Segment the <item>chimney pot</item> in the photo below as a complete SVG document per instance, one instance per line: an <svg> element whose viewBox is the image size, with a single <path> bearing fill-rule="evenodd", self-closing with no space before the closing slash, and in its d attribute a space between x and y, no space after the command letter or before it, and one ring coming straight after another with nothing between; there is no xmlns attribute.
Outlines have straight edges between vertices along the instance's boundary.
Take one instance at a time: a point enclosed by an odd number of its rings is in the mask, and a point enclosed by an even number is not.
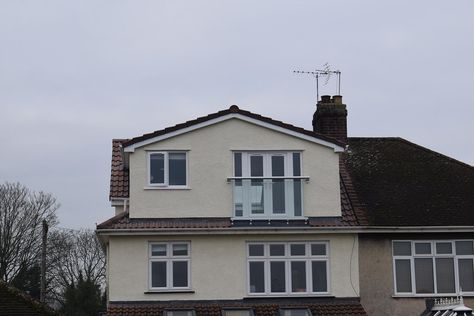
<svg viewBox="0 0 474 316"><path fill-rule="evenodd" d="M321 102L324 103L330 103L331 101L331 96L329 95L322 95L321 98Z"/></svg>
<svg viewBox="0 0 474 316"><path fill-rule="evenodd" d="M342 96L340 95L334 95L333 98L333 102L338 104L342 104Z"/></svg>

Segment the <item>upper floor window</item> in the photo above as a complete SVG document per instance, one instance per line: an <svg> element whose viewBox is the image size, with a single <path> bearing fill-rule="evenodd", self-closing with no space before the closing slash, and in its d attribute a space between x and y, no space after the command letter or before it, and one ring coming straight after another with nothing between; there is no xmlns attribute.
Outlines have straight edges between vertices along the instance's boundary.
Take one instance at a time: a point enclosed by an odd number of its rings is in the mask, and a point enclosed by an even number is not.
<svg viewBox="0 0 474 316"><path fill-rule="evenodd" d="M234 216L244 218L299 217L303 216L302 195L302 180L309 178L301 176L301 154L298 152L234 152L234 170L233 185L234 207Z"/></svg>
<svg viewBox="0 0 474 316"><path fill-rule="evenodd" d="M262 243L253 242L248 244L248 291L250 295L285 295L318 294L328 294L329 267L328 242L301 242L295 241L284 243L280 242Z"/></svg>
<svg viewBox="0 0 474 316"><path fill-rule="evenodd" d="M414 241L401 240L399 241L393 241L393 261L395 285L395 294L404 295L420 295L474 294L474 240L460 240Z"/></svg>
<svg viewBox="0 0 474 316"><path fill-rule="evenodd" d="M161 290L183 290L190 289L190 242L173 242L171 243L151 243L149 251L150 289Z"/></svg>
<svg viewBox="0 0 474 316"><path fill-rule="evenodd" d="M226 308L222 310L222 316L254 316L255 314L253 310L254 309L244 308Z"/></svg>
<svg viewBox="0 0 474 316"><path fill-rule="evenodd" d="M187 152L148 152L148 185L154 186L182 187L187 185Z"/></svg>

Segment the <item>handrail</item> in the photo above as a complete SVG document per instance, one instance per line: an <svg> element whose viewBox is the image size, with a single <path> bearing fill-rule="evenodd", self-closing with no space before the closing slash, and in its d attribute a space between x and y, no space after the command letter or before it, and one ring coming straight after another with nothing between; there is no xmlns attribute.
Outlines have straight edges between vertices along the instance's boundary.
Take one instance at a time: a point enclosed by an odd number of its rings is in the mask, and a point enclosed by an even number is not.
<svg viewBox="0 0 474 316"><path fill-rule="evenodd" d="M309 181L311 177L307 176L276 176L274 177L227 177L227 182L229 182L233 180L265 180L269 179L271 180L276 179L274 180L289 179L302 180Z"/></svg>

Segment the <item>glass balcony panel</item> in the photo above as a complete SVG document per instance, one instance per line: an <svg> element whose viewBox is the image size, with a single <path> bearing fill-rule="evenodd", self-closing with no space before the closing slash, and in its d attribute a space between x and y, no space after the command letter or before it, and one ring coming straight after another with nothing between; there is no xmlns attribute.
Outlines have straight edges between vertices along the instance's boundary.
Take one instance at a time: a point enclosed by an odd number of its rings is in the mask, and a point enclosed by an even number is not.
<svg viewBox="0 0 474 316"><path fill-rule="evenodd" d="M273 214L285 214L286 210L285 209L285 180L273 180L272 185L272 192L273 210Z"/></svg>
<svg viewBox="0 0 474 316"><path fill-rule="evenodd" d="M251 180L251 190L250 194L251 208L251 213L254 214L264 214L264 185L263 180Z"/></svg>

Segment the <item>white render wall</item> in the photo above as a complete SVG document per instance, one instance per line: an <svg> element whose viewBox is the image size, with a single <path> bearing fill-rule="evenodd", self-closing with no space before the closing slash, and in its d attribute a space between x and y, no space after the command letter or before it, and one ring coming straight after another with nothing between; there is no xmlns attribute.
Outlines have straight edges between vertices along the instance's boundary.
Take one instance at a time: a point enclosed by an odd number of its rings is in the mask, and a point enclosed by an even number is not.
<svg viewBox="0 0 474 316"><path fill-rule="evenodd" d="M218 299L241 299L248 296L246 289L246 241L280 241L284 242L296 240L307 241L329 241L330 290L331 294L337 297L357 297L359 292L358 241L356 234L270 235L229 235L165 237L155 236L110 236L109 247L108 274L113 275L108 284L109 301L158 300L195 300ZM148 289L148 244L153 241L191 241L191 286L195 293L151 294L144 294Z"/></svg>
<svg viewBox="0 0 474 316"><path fill-rule="evenodd" d="M338 155L333 149L236 119L232 119L203 128L136 149L130 156L130 218L175 217L233 217L232 185L225 180L233 175L233 161L232 150L279 150L284 151L289 150L302 151L302 175L311 177L309 183L303 182L303 216L341 216ZM147 150L188 150L188 189L144 189L147 185Z"/></svg>

